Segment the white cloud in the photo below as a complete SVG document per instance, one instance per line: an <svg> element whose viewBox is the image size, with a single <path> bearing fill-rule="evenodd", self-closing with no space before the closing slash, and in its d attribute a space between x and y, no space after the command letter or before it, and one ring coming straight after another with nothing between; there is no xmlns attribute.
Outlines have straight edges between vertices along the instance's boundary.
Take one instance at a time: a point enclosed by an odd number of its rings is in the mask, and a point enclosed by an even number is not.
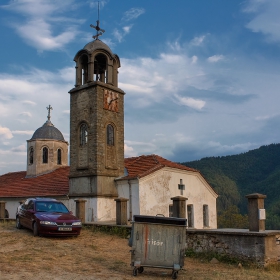
<svg viewBox="0 0 280 280"><path fill-rule="evenodd" d="M124 145L124 149L125 157L132 157L137 156L137 152L133 149L134 148L125 143Z"/></svg>
<svg viewBox="0 0 280 280"><path fill-rule="evenodd" d="M12 148L11 151L13 153L19 153L25 155L26 155L26 145L22 144L22 145Z"/></svg>
<svg viewBox="0 0 280 280"><path fill-rule="evenodd" d="M193 64L197 63L198 59L198 57L196 56L192 56L192 64Z"/></svg>
<svg viewBox="0 0 280 280"><path fill-rule="evenodd" d="M145 13L145 10L142 8L131 8L131 9L125 12L123 17L122 20L127 21L129 21L137 18L144 13Z"/></svg>
<svg viewBox="0 0 280 280"><path fill-rule="evenodd" d="M207 60L208 62L213 63L217 62L221 60L224 60L224 56L222 55L213 55L215 56L208 57Z"/></svg>
<svg viewBox="0 0 280 280"><path fill-rule="evenodd" d="M76 37L77 33L76 29L73 27L66 28L68 29L58 35L53 35L52 28L51 24L48 23L42 19L34 19L28 22L22 26L13 26L16 28L18 35L22 37L25 41L28 44L35 47L40 51L51 50L61 49L70 42Z"/></svg>
<svg viewBox="0 0 280 280"><path fill-rule="evenodd" d="M184 105L197 110L200 110L205 106L206 102L202 100L192 98L188 97L182 97L176 94L175 97L176 97L178 102L180 105Z"/></svg>
<svg viewBox="0 0 280 280"><path fill-rule="evenodd" d="M245 3L245 7L243 8L243 12L251 13L253 12L257 12L262 6L264 4L268 1L266 0L246 0L248 1L244 2Z"/></svg>
<svg viewBox="0 0 280 280"><path fill-rule="evenodd" d="M112 33L113 36L119 43L122 42L125 36L130 33L133 26L133 24L129 24L131 25L128 25L121 27L121 30L117 28L114 29ZM142 14L146 11L145 10L141 8L131 8L131 9L125 12L123 17L122 20L126 22L129 21L136 19Z"/></svg>
<svg viewBox="0 0 280 280"><path fill-rule="evenodd" d="M265 35L269 42L280 42L280 19L279 15L280 5L280 0L250 0L246 2L246 5L243 11L247 13L253 13L254 15L253 19L249 21L246 27L252 31L261 33Z"/></svg>
<svg viewBox="0 0 280 280"><path fill-rule="evenodd" d="M33 115L29 112L23 112L18 115L22 117L27 117L31 118L32 116Z"/></svg>
<svg viewBox="0 0 280 280"><path fill-rule="evenodd" d="M0 139L9 139L13 138L13 135L10 129L6 127L2 127L0 124Z"/></svg>
<svg viewBox="0 0 280 280"><path fill-rule="evenodd" d="M182 51L182 48L178 40L177 40L173 42L168 42L167 44L171 51L172 50L178 52L178 51Z"/></svg>
<svg viewBox="0 0 280 280"><path fill-rule="evenodd" d="M16 130L11 132L14 134L21 135L33 135L34 131L26 131Z"/></svg>
<svg viewBox="0 0 280 280"><path fill-rule="evenodd" d="M200 46L204 41L206 36L205 35L201 35L203 36L195 37L195 38L191 40L190 44L196 46Z"/></svg>
<svg viewBox="0 0 280 280"><path fill-rule="evenodd" d="M98 5L101 10L107 3L107 0L95 1L96 0L92 1L89 3L91 8L98 8Z"/></svg>
<svg viewBox="0 0 280 280"><path fill-rule="evenodd" d="M63 11L75 9L75 5L73 0L65 1L60 1L56 0L52 1L36 0L18 0L16 1L10 1L9 4L1 6L2 9L6 9L16 13L24 17L24 21L19 17L11 23L9 23L23 39L26 43L34 47L39 51L62 49L65 45L74 40L78 33L77 29L78 25L81 21L76 20L72 18L68 18L57 16ZM62 27L62 31L57 31L57 26Z"/></svg>
<svg viewBox="0 0 280 280"><path fill-rule="evenodd" d="M126 35L127 34L130 32L130 31L133 25L129 25L131 26L127 26L123 27L123 29Z"/></svg>
<svg viewBox="0 0 280 280"><path fill-rule="evenodd" d="M34 106L37 104L33 101L27 100L25 100L21 102L24 104L28 104Z"/></svg>
<svg viewBox="0 0 280 280"><path fill-rule="evenodd" d="M204 69L206 69L201 59L200 64L197 56L188 56L186 49L178 45L176 52L170 43L166 45L170 48L165 52L161 52L158 57L138 57L134 59L122 59L122 66L120 69L120 87L127 92L133 94L134 100L133 106L140 107L145 107L155 103L165 102L170 99L177 103L178 99L176 96L177 92L186 91L189 87L193 87L197 89L211 89L214 83L213 79L207 76ZM187 99L183 99L183 104L190 107L200 110L205 106L205 102L194 96L192 96Z"/></svg>
<svg viewBox="0 0 280 280"><path fill-rule="evenodd" d="M119 31L118 29L114 29L113 31L113 35L116 40L120 43L123 39L124 34Z"/></svg>
<svg viewBox="0 0 280 280"><path fill-rule="evenodd" d="M128 34L129 34L133 26L134 25L128 25L130 26L126 26L122 27L122 31L121 31L116 28L113 31L113 35L114 37L119 43L122 42L124 37Z"/></svg>
<svg viewBox="0 0 280 280"><path fill-rule="evenodd" d="M62 77L62 70L53 73L33 68L35 69L27 70L20 75L0 75L0 90L7 99L4 103L0 101L0 118L3 122L0 135L3 140L14 137L10 144L16 146L19 141L26 141L29 136L33 134L36 129L43 125L47 118L47 112L46 108L49 104L52 105L53 109L51 117L52 123L59 129L64 129L63 134L68 133L69 125L69 96L68 92L72 85L68 84ZM31 110L30 106L35 104L36 104ZM66 110L66 114L62 112ZM74 74L72 76L74 80ZM16 83L17 87L14 86Z"/></svg>

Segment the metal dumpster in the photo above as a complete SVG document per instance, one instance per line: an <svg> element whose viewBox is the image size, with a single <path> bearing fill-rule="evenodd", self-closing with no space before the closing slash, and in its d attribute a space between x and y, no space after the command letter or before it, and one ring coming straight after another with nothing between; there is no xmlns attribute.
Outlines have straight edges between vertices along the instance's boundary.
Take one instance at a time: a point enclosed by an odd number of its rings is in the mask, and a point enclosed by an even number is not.
<svg viewBox="0 0 280 280"><path fill-rule="evenodd" d="M171 218L156 216L134 215L134 220L132 223L132 230L129 245L132 247L131 252L131 266L134 266L133 275L136 276L144 271L144 267L167 268L172 270L172 278L176 280L179 271L184 265L185 250L186 232L187 220L182 218Z"/></svg>

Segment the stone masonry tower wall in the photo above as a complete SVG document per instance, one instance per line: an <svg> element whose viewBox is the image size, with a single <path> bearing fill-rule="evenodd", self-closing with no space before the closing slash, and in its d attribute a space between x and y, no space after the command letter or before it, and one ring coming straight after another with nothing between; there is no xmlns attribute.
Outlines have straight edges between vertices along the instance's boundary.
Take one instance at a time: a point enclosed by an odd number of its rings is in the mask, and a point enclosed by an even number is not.
<svg viewBox="0 0 280 280"><path fill-rule="evenodd" d="M119 58L111 52L108 46L99 40L95 40L85 46L83 50L79 51L75 57L76 65L76 85L70 92L70 183L70 189L69 193L71 197L117 197L117 191L115 186L114 179L124 174L124 92L118 88L117 74L117 70L120 65Z"/></svg>

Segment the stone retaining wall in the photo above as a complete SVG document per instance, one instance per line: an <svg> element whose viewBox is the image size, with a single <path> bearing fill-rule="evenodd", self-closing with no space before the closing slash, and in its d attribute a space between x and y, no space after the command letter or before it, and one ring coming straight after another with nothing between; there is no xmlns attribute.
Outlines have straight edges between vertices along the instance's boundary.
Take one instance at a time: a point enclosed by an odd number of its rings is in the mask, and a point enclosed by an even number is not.
<svg viewBox="0 0 280 280"><path fill-rule="evenodd" d="M215 253L245 262L251 262L255 263L259 266L266 266L273 263L279 263L280 259L280 231L273 231L253 232L245 229L241 229L205 230L193 230L187 229L186 250L191 250L197 253Z"/></svg>

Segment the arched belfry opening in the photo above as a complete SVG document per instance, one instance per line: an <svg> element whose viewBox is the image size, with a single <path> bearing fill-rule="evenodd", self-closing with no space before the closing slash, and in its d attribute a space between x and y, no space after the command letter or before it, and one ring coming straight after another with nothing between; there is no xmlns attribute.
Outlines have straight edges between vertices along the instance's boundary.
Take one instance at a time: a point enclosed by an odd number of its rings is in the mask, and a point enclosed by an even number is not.
<svg viewBox="0 0 280 280"><path fill-rule="evenodd" d="M104 43L98 39L97 39L92 42L88 43L84 48L77 53L74 59L76 63L76 81L75 88L93 82L100 82L108 84L113 86L118 87L118 68L121 67L119 57L115 54L113 54L110 48Z"/></svg>
<svg viewBox="0 0 280 280"><path fill-rule="evenodd" d="M88 58L87 54L83 54L80 58L79 61L80 59L80 64L81 68L80 66L81 76L81 84L83 85L87 83L88 81Z"/></svg>
<svg viewBox="0 0 280 280"><path fill-rule="evenodd" d="M107 57L103 54L97 54L94 59L94 80L96 81L100 81L104 83L107 83Z"/></svg>

